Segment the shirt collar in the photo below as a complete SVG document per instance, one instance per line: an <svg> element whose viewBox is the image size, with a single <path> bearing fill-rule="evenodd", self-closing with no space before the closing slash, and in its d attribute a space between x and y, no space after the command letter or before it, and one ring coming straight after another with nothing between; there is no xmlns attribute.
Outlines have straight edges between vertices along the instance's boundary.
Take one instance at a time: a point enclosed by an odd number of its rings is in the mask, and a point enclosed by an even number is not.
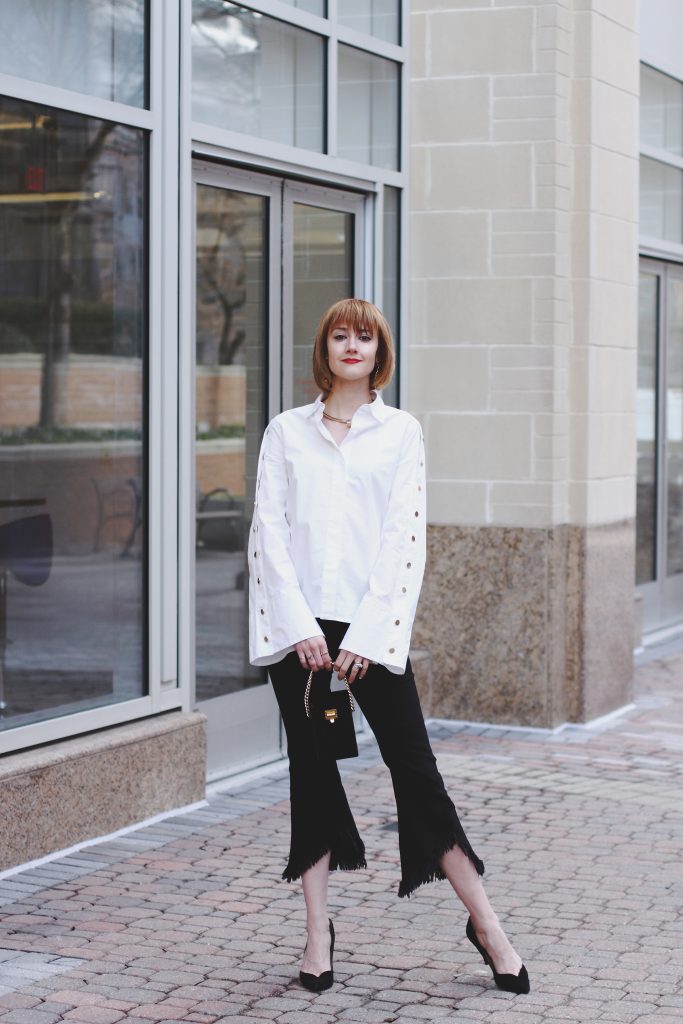
<svg viewBox="0 0 683 1024"><path fill-rule="evenodd" d="M388 413L388 409L383 400L380 389L372 389L371 393L375 395L374 400L359 407L356 414L372 414L379 422L383 422L386 418ZM322 394L319 394L311 406L309 415L314 416L318 420L322 419L324 408L324 403L322 398Z"/></svg>

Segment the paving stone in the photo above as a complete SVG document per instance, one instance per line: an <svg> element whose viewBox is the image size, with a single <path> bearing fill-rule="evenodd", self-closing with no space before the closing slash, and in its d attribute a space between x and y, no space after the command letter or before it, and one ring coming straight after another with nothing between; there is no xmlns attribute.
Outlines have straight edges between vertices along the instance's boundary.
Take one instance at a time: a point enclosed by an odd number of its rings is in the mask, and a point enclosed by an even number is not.
<svg viewBox="0 0 683 1024"><path fill-rule="evenodd" d="M126 1024L210 1024L232 1021L324 1024L328 1021L416 1021L454 1017L459 1024L546 1024L585 1020L617 1024L679 1024L683 1010L683 924L670 910L680 902L683 756L683 657L639 667L634 708L597 729L576 725L558 732L428 721L438 764L474 847L486 861L485 883L501 919L530 970L533 991L524 998L500 992L463 935L466 915L445 879L418 888L407 901L395 898L400 871L392 782L373 741L360 743L358 760L338 766L368 853L368 869L330 875L329 907L336 924L335 987L319 996L302 989L297 978L305 940L305 913L300 884L280 880L289 844L289 779L285 769L210 796L207 806L0 881L0 1024L51 1024L53 1019L74 1024L109 1024L125 1017Z"/></svg>

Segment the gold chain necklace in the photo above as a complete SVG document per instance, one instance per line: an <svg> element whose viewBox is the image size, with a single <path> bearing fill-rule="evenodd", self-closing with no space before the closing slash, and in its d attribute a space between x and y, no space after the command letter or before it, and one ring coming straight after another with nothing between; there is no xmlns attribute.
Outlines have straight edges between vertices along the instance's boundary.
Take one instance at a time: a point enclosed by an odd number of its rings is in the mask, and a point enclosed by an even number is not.
<svg viewBox="0 0 683 1024"><path fill-rule="evenodd" d="M323 417L329 420L341 423L349 427L351 426L351 419L344 419L333 416L324 410L323 411Z"/></svg>

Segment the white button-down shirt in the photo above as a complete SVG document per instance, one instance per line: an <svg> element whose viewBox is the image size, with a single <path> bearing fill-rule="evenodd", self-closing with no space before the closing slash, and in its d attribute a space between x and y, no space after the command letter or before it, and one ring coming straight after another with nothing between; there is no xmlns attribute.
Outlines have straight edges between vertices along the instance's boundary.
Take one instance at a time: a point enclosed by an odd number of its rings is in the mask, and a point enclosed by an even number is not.
<svg viewBox="0 0 683 1024"><path fill-rule="evenodd" d="M412 627L424 571L426 548L425 456L420 422L407 412L385 405L378 390L373 401L358 408L345 438L338 444L324 425L322 399L275 416L264 433L258 464L254 512L249 537L250 663L265 666L281 660L299 641L322 634L316 617L350 623L340 647L382 665L399 674L405 671Z"/></svg>

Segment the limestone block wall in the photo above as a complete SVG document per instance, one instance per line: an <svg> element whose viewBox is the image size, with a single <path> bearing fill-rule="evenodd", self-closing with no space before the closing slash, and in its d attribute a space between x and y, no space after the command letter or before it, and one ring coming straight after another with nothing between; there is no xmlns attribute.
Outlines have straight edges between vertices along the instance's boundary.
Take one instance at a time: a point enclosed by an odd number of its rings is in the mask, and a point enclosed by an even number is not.
<svg viewBox="0 0 683 1024"><path fill-rule="evenodd" d="M626 702L630 695L632 641L637 293L638 30L636 0L517 0L412 0L409 406L423 422L427 449L430 558L416 628L416 644L432 653L432 714L549 725L568 718L587 719Z"/></svg>

